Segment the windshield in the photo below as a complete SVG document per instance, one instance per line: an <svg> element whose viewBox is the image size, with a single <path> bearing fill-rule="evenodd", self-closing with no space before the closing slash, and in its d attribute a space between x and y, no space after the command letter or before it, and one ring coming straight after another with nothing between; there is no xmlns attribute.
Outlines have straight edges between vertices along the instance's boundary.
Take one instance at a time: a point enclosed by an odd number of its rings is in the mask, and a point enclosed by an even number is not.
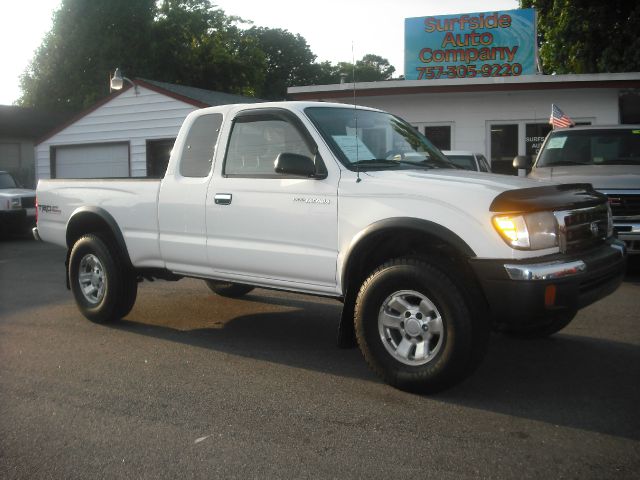
<svg viewBox="0 0 640 480"><path fill-rule="evenodd" d="M475 161L473 157L469 155L454 155L448 154L450 155L446 155L448 160L449 160L454 164L459 167L468 170L476 170L476 166Z"/></svg>
<svg viewBox="0 0 640 480"><path fill-rule="evenodd" d="M13 178L10 174L6 173L0 173L0 189L3 189L16 188L17 186Z"/></svg>
<svg viewBox="0 0 640 480"><path fill-rule="evenodd" d="M354 108L310 107L304 110L339 160L350 170L415 169L446 168L455 168L440 151L413 127L400 119L387 113Z"/></svg>
<svg viewBox="0 0 640 480"><path fill-rule="evenodd" d="M576 165L640 165L640 129L621 128L619 129L597 129L551 132L537 162L536 167L546 167Z"/></svg>

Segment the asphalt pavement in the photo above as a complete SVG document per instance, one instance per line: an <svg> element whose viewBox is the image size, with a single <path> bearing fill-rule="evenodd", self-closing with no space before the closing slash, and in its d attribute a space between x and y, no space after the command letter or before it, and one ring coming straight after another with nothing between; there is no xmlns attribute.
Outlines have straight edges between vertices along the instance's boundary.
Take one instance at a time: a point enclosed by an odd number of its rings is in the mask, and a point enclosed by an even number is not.
<svg viewBox="0 0 640 480"><path fill-rule="evenodd" d="M549 339L526 341L493 334L488 356L471 378L446 392L430 396L412 395L387 386L369 371L358 350L337 350L335 340L341 305L336 301L257 289L242 299L230 300L213 295L202 281L187 279L176 282L141 283L137 304L124 321L108 326L93 324L80 315L64 282L64 249L26 239L0 240L0 479L66 478L431 478L435 479L528 478L636 478L640 469L640 277L636 271L612 296L583 310L569 327Z"/></svg>

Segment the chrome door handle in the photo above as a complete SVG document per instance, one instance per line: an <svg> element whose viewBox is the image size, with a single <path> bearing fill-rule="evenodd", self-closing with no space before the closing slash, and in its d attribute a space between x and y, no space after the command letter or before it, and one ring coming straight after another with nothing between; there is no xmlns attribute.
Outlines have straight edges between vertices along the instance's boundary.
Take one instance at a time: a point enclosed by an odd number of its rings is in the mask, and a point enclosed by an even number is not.
<svg viewBox="0 0 640 480"><path fill-rule="evenodd" d="M232 194L226 193L217 193L219 194L215 194L214 199L215 204L220 205L228 205L231 203L232 199Z"/></svg>

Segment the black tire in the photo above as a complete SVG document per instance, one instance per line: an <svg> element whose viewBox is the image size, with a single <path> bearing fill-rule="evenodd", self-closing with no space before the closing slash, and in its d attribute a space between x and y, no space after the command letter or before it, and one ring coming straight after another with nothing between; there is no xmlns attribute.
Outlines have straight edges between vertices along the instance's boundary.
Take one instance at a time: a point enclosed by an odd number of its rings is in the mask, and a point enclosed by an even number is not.
<svg viewBox="0 0 640 480"><path fill-rule="evenodd" d="M400 258L386 263L373 272L363 284L357 296L355 312L355 325L358 344L369 366L390 385L408 391L430 393L445 389L460 381L470 374L480 362L486 351L490 333L483 307L467 294L467 283L463 274L458 275L456 270L427 259ZM383 316L395 324L398 328L387 328L382 320ZM406 346L414 341L413 346Z"/></svg>
<svg viewBox="0 0 640 480"><path fill-rule="evenodd" d="M237 298L243 296L252 291L255 287L247 285L228 282L219 281L211 280L205 280L205 282L212 292L224 297L231 298Z"/></svg>
<svg viewBox="0 0 640 480"><path fill-rule="evenodd" d="M577 311L554 315L550 320L550 322L544 325L538 326L532 328L515 330L507 329L503 331L508 335L517 338L530 339L534 339L545 338L558 332L568 326L577 314Z"/></svg>
<svg viewBox="0 0 640 480"><path fill-rule="evenodd" d="M69 264L69 277L71 289L78 307L82 314L88 319L97 323L105 323L118 320L129 313L135 302L137 295L137 282L136 277L132 269L128 267L115 246L103 237L93 234L88 234L77 240L72 249Z"/></svg>

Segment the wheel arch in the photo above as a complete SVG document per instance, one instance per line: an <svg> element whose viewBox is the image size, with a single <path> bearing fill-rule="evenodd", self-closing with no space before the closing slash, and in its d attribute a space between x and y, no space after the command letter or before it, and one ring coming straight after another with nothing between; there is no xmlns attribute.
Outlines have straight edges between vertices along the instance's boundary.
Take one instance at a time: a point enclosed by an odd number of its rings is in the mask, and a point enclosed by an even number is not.
<svg viewBox="0 0 640 480"><path fill-rule="evenodd" d="M345 256L341 276L343 294L345 298L354 284L358 286L367 274L385 261L395 257L411 255L417 256L440 252L455 257L458 261L477 256L472 248L461 238L457 234L445 227L427 220L412 218L399 217L379 221L370 225L355 236ZM463 268L467 268L466 261Z"/></svg>
<svg viewBox="0 0 640 480"><path fill-rule="evenodd" d="M69 253L77 240L84 235L91 233L101 234L104 235L114 242L121 254L124 261L130 266L131 263L124 237L116 221L110 213L103 208L91 206L81 207L74 211L67 222L66 233L66 242Z"/></svg>

